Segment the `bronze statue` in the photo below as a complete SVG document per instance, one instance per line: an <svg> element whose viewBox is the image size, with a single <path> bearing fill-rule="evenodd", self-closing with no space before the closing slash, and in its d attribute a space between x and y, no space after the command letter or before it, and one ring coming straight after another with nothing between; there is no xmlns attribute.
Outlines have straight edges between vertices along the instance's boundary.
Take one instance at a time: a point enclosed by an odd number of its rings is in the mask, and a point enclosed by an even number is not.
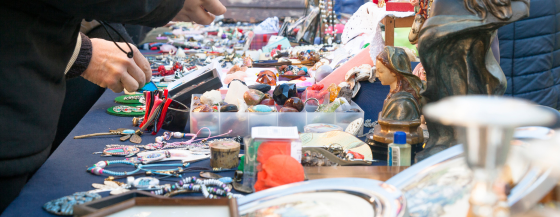
<svg viewBox="0 0 560 217"><path fill-rule="evenodd" d="M420 93L423 88L423 85L420 79L412 73L410 61L404 49L390 46L386 46L382 52L380 52L376 58L376 75L383 85L390 85L390 91L384 103L383 108L379 115L378 121L379 125L374 128L373 140L382 143L393 143L393 132L400 131L407 133L407 143L412 144L424 143L423 132L420 127L421 121L421 115L419 101L421 97Z"/></svg>
<svg viewBox="0 0 560 217"><path fill-rule="evenodd" d="M490 48L490 44L498 28L512 22L528 16L529 12L529 0L434 0L429 17L421 29L418 48L420 58L426 72L427 84L426 90L421 93L423 104L434 102L448 96L477 94L492 95L503 95L507 84L506 79ZM452 127L440 125L427 119L427 125L429 133L429 137L425 150L416 155L416 161L422 160L457 143L455 132Z"/></svg>

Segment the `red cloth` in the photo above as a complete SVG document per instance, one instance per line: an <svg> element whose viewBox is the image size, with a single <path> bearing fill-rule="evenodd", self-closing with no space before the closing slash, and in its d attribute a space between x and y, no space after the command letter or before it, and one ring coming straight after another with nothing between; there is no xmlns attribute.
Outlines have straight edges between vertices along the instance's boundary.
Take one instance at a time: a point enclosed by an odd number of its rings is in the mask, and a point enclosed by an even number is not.
<svg viewBox="0 0 560 217"><path fill-rule="evenodd" d="M270 33L266 34L256 34L251 42L250 49L252 50L256 50L260 49L268 44L268 39L273 35L278 35L278 33Z"/></svg>
<svg viewBox="0 0 560 217"><path fill-rule="evenodd" d="M267 160L263 165L263 170L258 173L257 181L254 186L256 192L270 188L292 183L304 181L304 170L302 165L289 155L274 155Z"/></svg>

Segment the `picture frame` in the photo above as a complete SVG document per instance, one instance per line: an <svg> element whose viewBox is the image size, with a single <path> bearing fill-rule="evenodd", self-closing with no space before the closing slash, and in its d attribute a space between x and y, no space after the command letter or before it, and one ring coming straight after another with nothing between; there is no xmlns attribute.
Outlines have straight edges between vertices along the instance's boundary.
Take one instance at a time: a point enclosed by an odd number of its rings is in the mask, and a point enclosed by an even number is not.
<svg viewBox="0 0 560 217"><path fill-rule="evenodd" d="M149 214L149 216L185 216L188 212L188 216L194 217L201 216L230 217L239 217L237 206L237 202L235 198L230 199L224 198L218 199L196 198L172 198L150 197L135 197L119 203L109 206L87 215L84 217L92 217L111 216L115 217L124 216L131 216L137 214Z"/></svg>

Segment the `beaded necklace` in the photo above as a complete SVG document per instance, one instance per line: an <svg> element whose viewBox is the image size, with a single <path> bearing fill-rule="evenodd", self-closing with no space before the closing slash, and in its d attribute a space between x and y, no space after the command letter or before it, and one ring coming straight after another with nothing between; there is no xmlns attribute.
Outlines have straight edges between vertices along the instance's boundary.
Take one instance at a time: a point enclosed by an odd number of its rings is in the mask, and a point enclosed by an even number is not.
<svg viewBox="0 0 560 217"><path fill-rule="evenodd" d="M152 194L161 195L171 196L175 194L181 193L194 192L203 192L204 197L214 199L218 198L221 196L231 198L236 198L243 197L243 195L231 193L231 189L223 182L231 182L231 178L226 177L219 179L210 179L202 180L197 178L193 176L184 178L176 183L171 185L166 185L160 189L151 192ZM218 186L216 187L207 187L209 186Z"/></svg>

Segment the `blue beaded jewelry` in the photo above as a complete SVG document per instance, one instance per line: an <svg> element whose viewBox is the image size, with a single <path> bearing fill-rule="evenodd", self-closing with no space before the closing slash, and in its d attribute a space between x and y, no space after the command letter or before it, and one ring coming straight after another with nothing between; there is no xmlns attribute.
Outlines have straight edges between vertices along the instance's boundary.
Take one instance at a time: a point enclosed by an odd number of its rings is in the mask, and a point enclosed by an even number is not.
<svg viewBox="0 0 560 217"><path fill-rule="evenodd" d="M184 167L191 165L189 163L185 164L160 164L148 165L136 164L129 161L123 160L116 160L112 161L101 161L88 168L86 171L96 175L100 175L105 174L113 176L121 176L132 175L142 170L153 174L160 175L171 175L164 172L174 172L172 171L182 172ZM114 164L122 164L135 166L137 168L133 171L129 172L116 172L104 169L105 167ZM144 169L151 167L167 167L177 167L179 168L171 169L158 170L152 169ZM181 177L181 175L178 176Z"/></svg>

